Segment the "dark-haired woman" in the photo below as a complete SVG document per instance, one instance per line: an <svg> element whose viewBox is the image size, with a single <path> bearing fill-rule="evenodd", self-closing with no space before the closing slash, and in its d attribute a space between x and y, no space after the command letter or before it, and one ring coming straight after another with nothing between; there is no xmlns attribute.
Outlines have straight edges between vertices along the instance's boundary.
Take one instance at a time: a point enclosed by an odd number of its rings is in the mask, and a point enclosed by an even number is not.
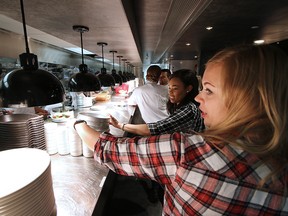
<svg viewBox="0 0 288 216"><path fill-rule="evenodd" d="M110 116L110 124L115 127L131 133L146 136L177 132L191 132L193 131L200 132L204 129L204 125L200 110L198 108L198 103L194 99L199 92L198 89L199 84L196 76L194 72L186 69L182 69L174 72L171 76L169 80L168 88L169 94L169 101L167 107L169 113L169 117L165 119L153 123L141 124L124 124L120 123L112 116Z"/></svg>

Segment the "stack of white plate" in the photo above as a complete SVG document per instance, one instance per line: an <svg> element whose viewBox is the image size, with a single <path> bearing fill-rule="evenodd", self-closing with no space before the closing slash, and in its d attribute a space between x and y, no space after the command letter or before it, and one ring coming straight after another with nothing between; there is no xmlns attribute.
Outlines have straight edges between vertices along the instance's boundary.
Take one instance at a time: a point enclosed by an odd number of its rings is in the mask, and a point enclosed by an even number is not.
<svg viewBox="0 0 288 216"><path fill-rule="evenodd" d="M109 116L106 112L102 111L87 111L85 112L79 112L77 118L80 119L85 120L89 126L93 127L96 130L100 132L109 131L109 121L110 117Z"/></svg>
<svg viewBox="0 0 288 216"><path fill-rule="evenodd" d="M35 114L14 114L12 115L6 115L0 116L0 151L17 148L29 147L33 148L37 148L45 150L46 149L46 145L44 127L44 121L43 117Z"/></svg>
<svg viewBox="0 0 288 216"><path fill-rule="evenodd" d="M38 116L36 117L28 119L27 123L26 123L29 133L29 147L34 148L43 149L41 150L46 150L45 130L44 127L44 120L42 116Z"/></svg>
<svg viewBox="0 0 288 216"><path fill-rule="evenodd" d="M13 216L17 215L28 216L35 215L47 216L56 215L56 209L51 172L51 164L49 155L43 150L27 148L21 148L19 149L13 149L0 152L0 171L1 175L0 182L0 215Z"/></svg>
<svg viewBox="0 0 288 216"><path fill-rule="evenodd" d="M52 123L46 123L44 124L45 132L46 145L47 151L50 155L56 154L58 151L58 145L57 147L58 138L57 123Z"/></svg>

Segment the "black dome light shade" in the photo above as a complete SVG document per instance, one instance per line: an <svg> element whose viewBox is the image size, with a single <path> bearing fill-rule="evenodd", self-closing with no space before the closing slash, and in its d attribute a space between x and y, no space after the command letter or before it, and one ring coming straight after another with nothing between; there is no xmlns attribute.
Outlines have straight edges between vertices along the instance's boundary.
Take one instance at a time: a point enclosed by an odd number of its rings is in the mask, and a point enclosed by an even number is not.
<svg viewBox="0 0 288 216"><path fill-rule="evenodd" d="M115 86L115 80L112 75L108 74L107 73L106 68L104 66L104 56L103 47L109 44L106 43L104 42L99 42L96 44L102 47L102 64L101 73L97 75L100 80L103 87L108 87Z"/></svg>
<svg viewBox="0 0 288 216"><path fill-rule="evenodd" d="M70 91L79 92L84 91L82 92L94 91L98 91L101 89L101 85L99 80L96 76L91 73L85 72L79 72L81 73L77 73L71 77L68 84L69 86ZM78 67L80 68L83 66L82 64ZM86 64L85 66L87 66Z"/></svg>
<svg viewBox="0 0 288 216"><path fill-rule="evenodd" d="M7 74L3 79L0 85L1 87L1 94L2 100L0 103L0 107L10 107L14 105L29 106L27 107L47 105L58 103L63 101L65 92L63 86L56 76L49 72L39 69L35 70L25 69L20 70L15 70Z"/></svg>
<svg viewBox="0 0 288 216"><path fill-rule="evenodd" d="M111 50L110 53L113 53L113 65L112 74L111 74L115 80L115 82L119 84L120 85L122 85L123 81L121 76L120 75L116 73L116 71L114 67L114 54L118 52L114 50Z"/></svg>
<svg viewBox="0 0 288 216"><path fill-rule="evenodd" d="M80 72L73 75L70 79L68 83L69 90L74 92L89 91L99 91L101 88L101 83L97 77L93 74L88 72L88 67L84 62L83 47L83 43L82 34L85 32L89 31L89 28L85 26L76 25L72 27L74 31L80 32L81 44L81 50L82 64L79 65L79 70Z"/></svg>
<svg viewBox="0 0 288 216"><path fill-rule="evenodd" d="M38 69L38 63L37 56L29 52L28 42L24 10L23 0L20 0L22 17L26 49L26 53L24 53L19 56L22 69L14 70L5 75L1 81L0 86L0 107L5 107L20 106L29 107L46 105L58 103L63 102L65 93L64 87L60 81L56 76L49 72L44 70Z"/></svg>

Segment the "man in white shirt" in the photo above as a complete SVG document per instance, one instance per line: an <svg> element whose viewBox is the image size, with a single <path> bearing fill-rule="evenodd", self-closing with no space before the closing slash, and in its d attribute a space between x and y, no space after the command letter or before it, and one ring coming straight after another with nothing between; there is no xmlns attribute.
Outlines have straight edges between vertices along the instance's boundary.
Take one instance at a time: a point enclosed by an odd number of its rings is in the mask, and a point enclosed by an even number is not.
<svg viewBox="0 0 288 216"><path fill-rule="evenodd" d="M169 79L171 75L171 71L168 69L162 69L161 72L161 74L159 78L159 84L162 85L167 86L168 88Z"/></svg>
<svg viewBox="0 0 288 216"><path fill-rule="evenodd" d="M135 88L130 97L128 101L128 105L137 105L141 113L143 120L147 123L155 122L166 118L169 116L167 110L166 105L169 99L168 94L167 87L157 84L161 73L161 68L156 65L151 65L147 70L146 79L147 81L145 85Z"/></svg>

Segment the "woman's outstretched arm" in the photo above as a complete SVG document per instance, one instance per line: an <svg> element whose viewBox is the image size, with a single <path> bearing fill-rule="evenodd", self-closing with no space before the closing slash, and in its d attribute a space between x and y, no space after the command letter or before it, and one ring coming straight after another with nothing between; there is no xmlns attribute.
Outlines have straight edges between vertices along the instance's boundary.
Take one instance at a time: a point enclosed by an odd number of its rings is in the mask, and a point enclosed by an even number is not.
<svg viewBox="0 0 288 216"><path fill-rule="evenodd" d="M113 126L117 128L130 133L137 134L143 136L150 136L151 134L149 129L147 125L148 124L127 124L119 123L118 120L111 115L110 114L110 119L109 123Z"/></svg>

